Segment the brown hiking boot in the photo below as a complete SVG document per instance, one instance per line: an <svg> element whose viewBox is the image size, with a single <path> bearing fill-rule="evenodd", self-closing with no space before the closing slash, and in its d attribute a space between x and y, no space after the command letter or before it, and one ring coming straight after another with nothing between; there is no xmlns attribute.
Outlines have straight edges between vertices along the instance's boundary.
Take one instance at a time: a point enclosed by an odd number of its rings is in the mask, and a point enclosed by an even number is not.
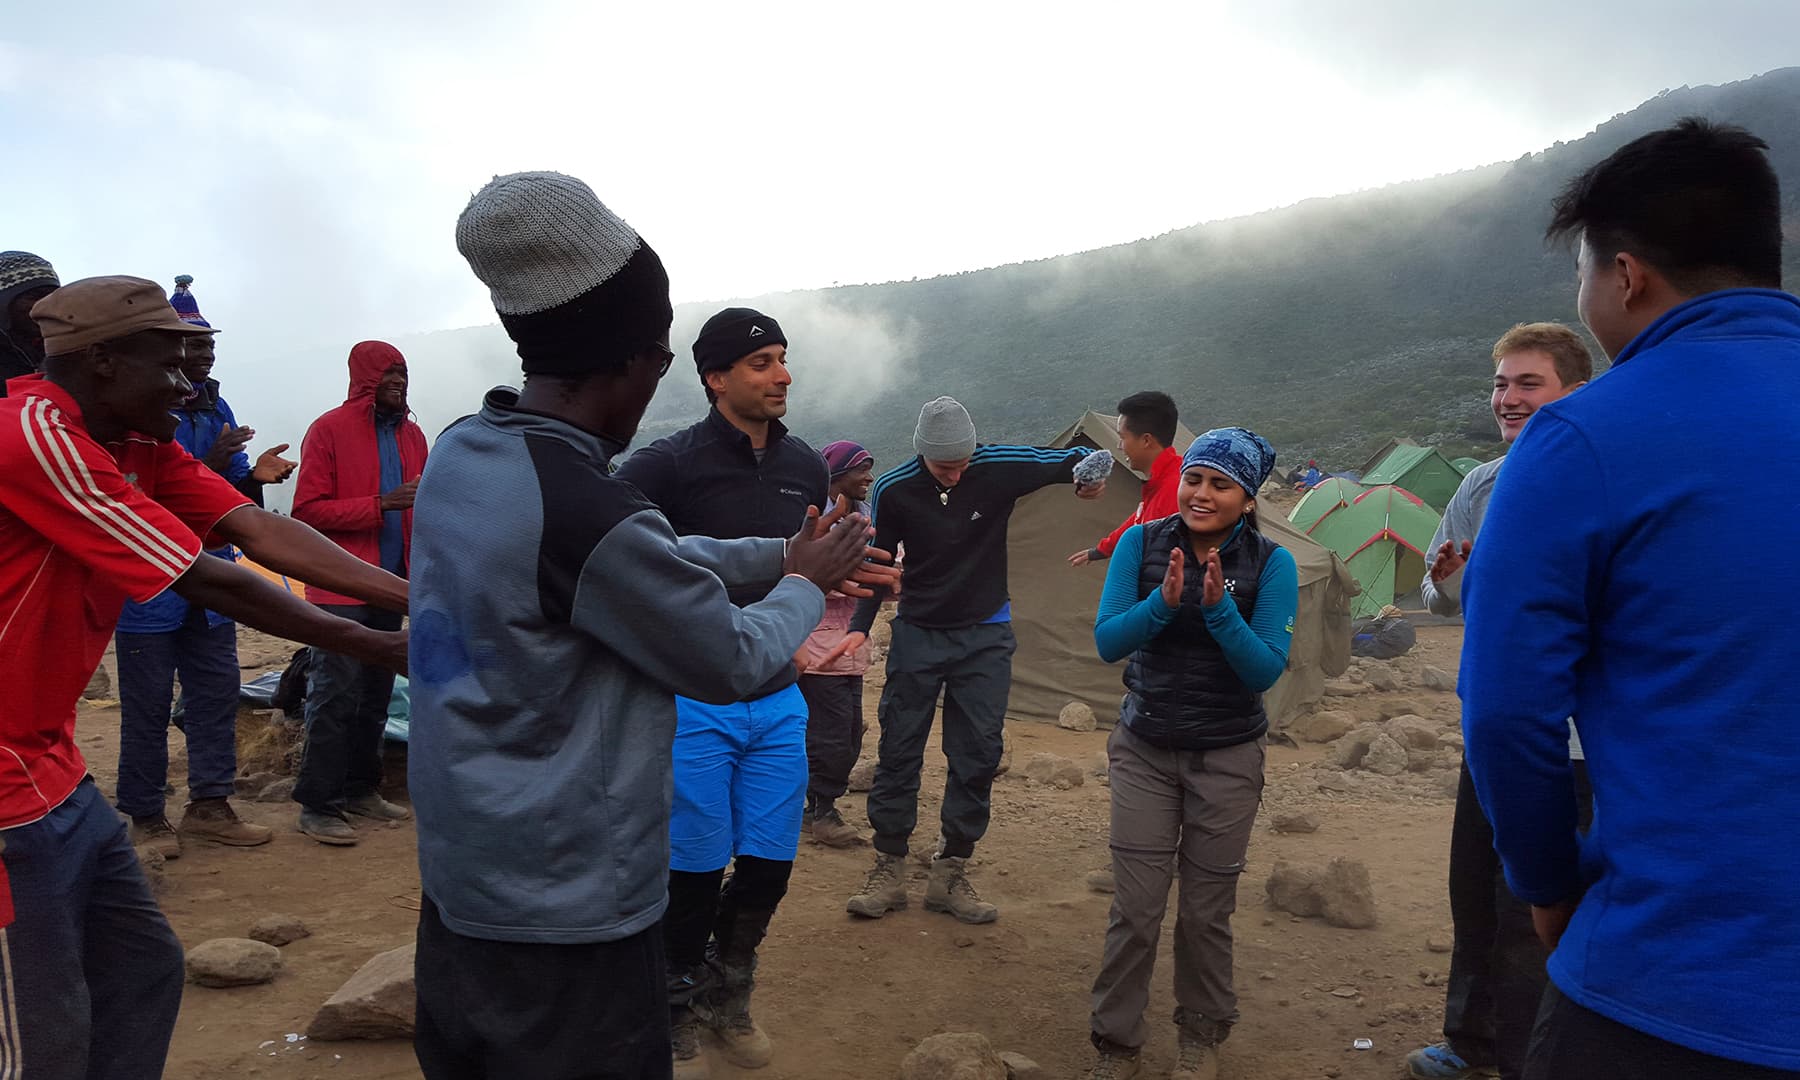
<svg viewBox="0 0 1800 1080"><path fill-rule="evenodd" d="M879 918L891 911L905 909L908 903L904 862L904 857L877 852L875 863L860 891L848 899L846 909L849 913L869 918Z"/></svg>
<svg viewBox="0 0 1800 1080"><path fill-rule="evenodd" d="M242 847L257 846L267 843L272 839L272 830L267 827L241 821L225 797L194 800L188 805L179 826L179 833L195 838L225 845Z"/></svg>
<svg viewBox="0 0 1800 1080"><path fill-rule="evenodd" d="M1103 1048L1095 1065L1087 1076L1087 1080L1130 1080L1138 1075L1140 1068L1139 1053L1116 1048Z"/></svg>
<svg viewBox="0 0 1800 1080"><path fill-rule="evenodd" d="M807 830L814 842L830 847L843 848L859 845L865 839L860 831L846 822L833 805L814 816L808 817Z"/></svg>
<svg viewBox="0 0 1800 1080"><path fill-rule="evenodd" d="M719 1041L722 1052L733 1065L746 1069L757 1069L767 1066L772 1058L772 1044L767 1035L749 1014L750 989L746 987L739 991L723 994L702 1016Z"/></svg>
<svg viewBox="0 0 1800 1080"><path fill-rule="evenodd" d="M181 842L174 828L164 816L158 815L154 817L134 818L130 828L130 838L134 847L148 847L158 852L165 859L179 858L182 852Z"/></svg>
<svg viewBox="0 0 1800 1080"><path fill-rule="evenodd" d="M1178 1063L1170 1075L1170 1080L1217 1080L1219 1073L1219 1057L1217 1045L1183 1037L1179 1041L1179 1052Z"/></svg>
<svg viewBox="0 0 1800 1080"><path fill-rule="evenodd" d="M673 1013L671 1027L672 1062L674 1080L709 1080L710 1073L702 1049L702 1025L700 1020L690 1008L678 1006Z"/></svg>
<svg viewBox="0 0 1800 1080"><path fill-rule="evenodd" d="M933 861L925 899L926 910L951 914L961 922L976 924L989 923L997 920L998 912L996 905L982 901L966 877L966 858L941 856Z"/></svg>

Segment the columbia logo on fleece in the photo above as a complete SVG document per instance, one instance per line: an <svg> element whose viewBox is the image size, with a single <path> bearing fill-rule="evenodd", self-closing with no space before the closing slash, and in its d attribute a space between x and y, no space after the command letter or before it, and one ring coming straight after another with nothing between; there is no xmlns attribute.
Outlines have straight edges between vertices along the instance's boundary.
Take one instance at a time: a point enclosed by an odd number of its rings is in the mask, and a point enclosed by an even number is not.
<svg viewBox="0 0 1800 1080"><path fill-rule="evenodd" d="M781 494L803 498L805 498L805 493L797 489L783 487L778 489Z"/></svg>

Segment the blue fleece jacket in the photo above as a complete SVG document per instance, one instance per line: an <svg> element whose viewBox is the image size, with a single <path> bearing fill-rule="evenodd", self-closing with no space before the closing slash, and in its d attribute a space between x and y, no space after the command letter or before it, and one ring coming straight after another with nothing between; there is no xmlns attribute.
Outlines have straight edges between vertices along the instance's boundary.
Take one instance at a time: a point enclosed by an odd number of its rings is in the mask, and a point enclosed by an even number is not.
<svg viewBox="0 0 1800 1080"><path fill-rule="evenodd" d="M1792 833L1800 815L1800 706L1795 706L1793 599L1781 576L1787 539L1800 534L1800 502L1749 480L1800 459L1800 298L1769 290L1729 290L1702 296L1669 311L1630 343L1604 378L1538 412L1508 455L1462 585L1467 621L1460 685L1469 764L1513 892L1534 905L1581 899L1548 969L1557 986L1575 1002L1631 1027L1704 1053L1781 1069L1800 1070L1800 860ZM1565 717L1579 717L1597 815L1585 842L1578 842Z"/></svg>
<svg viewBox="0 0 1800 1080"><path fill-rule="evenodd" d="M1208 631L1218 643L1233 671L1251 689L1260 693L1272 687L1285 669L1298 601L1297 569L1292 554L1278 546L1263 566L1253 618L1247 623L1230 597L1202 609ZM1158 590L1139 600L1138 580L1143 554L1143 526L1137 525L1123 532L1113 552L1096 619L1095 636L1098 655L1109 663L1123 659L1153 639L1172 621L1179 609L1167 606ZM1241 521L1225 546L1236 542L1244 527ZM1204 573L1204 567L1189 566L1184 573Z"/></svg>

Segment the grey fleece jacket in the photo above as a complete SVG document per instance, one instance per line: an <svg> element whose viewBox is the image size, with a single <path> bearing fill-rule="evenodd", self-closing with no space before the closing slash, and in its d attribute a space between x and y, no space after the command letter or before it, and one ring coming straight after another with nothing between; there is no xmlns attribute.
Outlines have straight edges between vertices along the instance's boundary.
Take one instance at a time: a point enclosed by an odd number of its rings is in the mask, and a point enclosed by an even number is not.
<svg viewBox="0 0 1800 1080"><path fill-rule="evenodd" d="M782 577L783 540L677 538L664 518L634 487L609 475L607 462L621 448L564 421L519 409L515 393L491 391L480 414L439 437L416 498L411 583L411 722L408 777L416 811L422 885L451 931L478 939L565 944L617 940L651 927L666 907L675 693L717 705L738 701L786 667L825 612L821 590L800 577ZM727 586L773 585L765 600L741 609L729 603Z"/></svg>

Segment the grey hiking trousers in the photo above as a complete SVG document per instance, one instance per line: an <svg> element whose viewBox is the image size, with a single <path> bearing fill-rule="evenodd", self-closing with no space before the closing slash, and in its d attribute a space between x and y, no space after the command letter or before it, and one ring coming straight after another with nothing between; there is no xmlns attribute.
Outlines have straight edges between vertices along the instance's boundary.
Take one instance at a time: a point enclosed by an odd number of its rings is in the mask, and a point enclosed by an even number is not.
<svg viewBox="0 0 1800 1080"><path fill-rule="evenodd" d="M1232 976L1231 916L1264 781L1265 738L1202 752L1158 749L1119 724L1108 739L1111 816L1110 838L1115 888L1101 966L1094 985L1091 1027L1094 1042L1135 1050L1146 1042L1145 1014L1159 938L1173 879L1179 867L1178 909L1174 947L1175 1022L1202 1043L1222 1042L1239 1016Z"/></svg>

